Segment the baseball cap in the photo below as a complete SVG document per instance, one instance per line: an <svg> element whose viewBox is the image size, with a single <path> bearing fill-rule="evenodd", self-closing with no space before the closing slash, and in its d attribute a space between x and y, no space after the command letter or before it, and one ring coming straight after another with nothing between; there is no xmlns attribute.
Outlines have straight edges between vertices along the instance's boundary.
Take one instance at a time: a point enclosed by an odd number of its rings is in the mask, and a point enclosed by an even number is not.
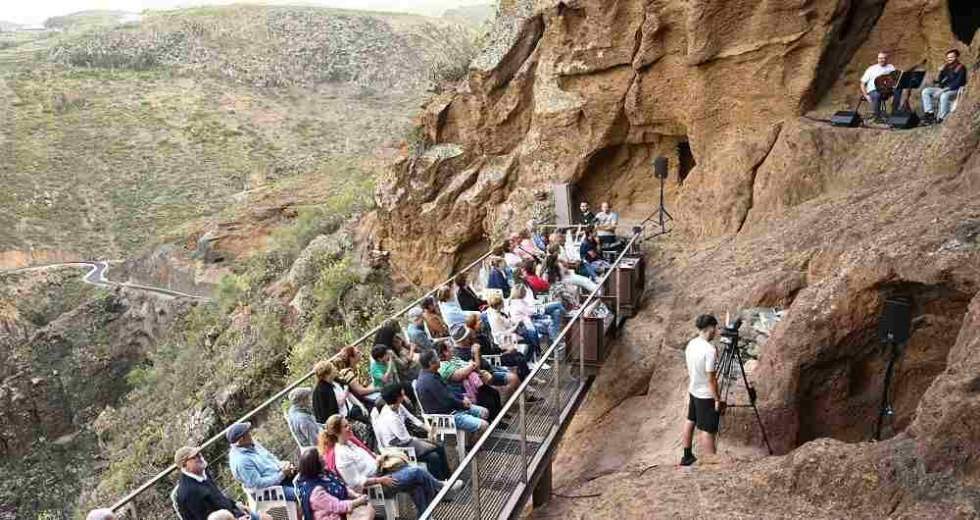
<svg viewBox="0 0 980 520"><path fill-rule="evenodd" d="M251 423L246 421L246 422L235 423L227 430L225 435L228 442L234 444L251 429Z"/></svg>
<svg viewBox="0 0 980 520"><path fill-rule="evenodd" d="M458 323L451 326L450 331L450 335L453 341L458 343L464 340L468 337L471 332L463 323Z"/></svg>
<svg viewBox="0 0 980 520"><path fill-rule="evenodd" d="M174 457L174 463L178 468L182 467L184 462L197 456L200 451L198 447L184 446L176 450Z"/></svg>

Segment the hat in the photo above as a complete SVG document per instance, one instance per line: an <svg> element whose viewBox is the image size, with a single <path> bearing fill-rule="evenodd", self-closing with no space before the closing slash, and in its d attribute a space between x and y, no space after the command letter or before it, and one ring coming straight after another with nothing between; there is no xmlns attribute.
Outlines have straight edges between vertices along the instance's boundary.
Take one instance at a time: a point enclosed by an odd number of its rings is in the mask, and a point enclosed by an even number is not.
<svg viewBox="0 0 980 520"><path fill-rule="evenodd" d="M304 402L309 397L311 393L311 389L308 387L297 387L290 391L288 395L289 401L293 403Z"/></svg>
<svg viewBox="0 0 980 520"><path fill-rule="evenodd" d="M197 456L200 451L198 447L185 446L176 450L174 457L174 462L177 467L181 468L184 462Z"/></svg>
<svg viewBox="0 0 980 520"><path fill-rule="evenodd" d="M410 309L407 313L407 317L414 320L422 316L423 312L422 307L416 306Z"/></svg>
<svg viewBox="0 0 980 520"><path fill-rule="evenodd" d="M225 436L229 443L234 444L246 434L249 432L252 426L251 423L246 421L246 422L235 423L226 431Z"/></svg>
<svg viewBox="0 0 980 520"><path fill-rule="evenodd" d="M456 344L463 341L470 335L471 331L462 323L456 323L450 327L450 335L452 339Z"/></svg>

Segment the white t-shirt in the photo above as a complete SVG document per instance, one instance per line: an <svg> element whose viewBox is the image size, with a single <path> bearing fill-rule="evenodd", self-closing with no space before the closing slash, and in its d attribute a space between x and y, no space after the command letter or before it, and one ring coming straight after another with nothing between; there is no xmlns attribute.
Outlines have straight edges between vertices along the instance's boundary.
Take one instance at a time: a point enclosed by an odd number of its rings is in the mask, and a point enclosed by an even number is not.
<svg viewBox="0 0 980 520"><path fill-rule="evenodd" d="M893 65L889 64L882 66L875 64L866 69L865 73L861 76L861 81L865 86L866 91L869 93L876 90L874 80L880 76L895 71L896 69Z"/></svg>
<svg viewBox="0 0 980 520"><path fill-rule="evenodd" d="M374 477L378 474L377 461L373 455L360 447L352 444L343 444L337 443L334 449L336 466L340 475L350 487L358 491L362 490L367 479Z"/></svg>
<svg viewBox="0 0 980 520"><path fill-rule="evenodd" d="M596 214L595 222L597 226L618 226L618 214L614 212L600 212ZM615 230L608 230L599 228L596 233L600 236L615 236Z"/></svg>
<svg viewBox="0 0 980 520"><path fill-rule="evenodd" d="M715 371L715 363L716 351L714 346L699 335L688 342L685 351L686 362L689 375L689 393L698 399L711 399L715 397L712 393L709 384L709 373Z"/></svg>

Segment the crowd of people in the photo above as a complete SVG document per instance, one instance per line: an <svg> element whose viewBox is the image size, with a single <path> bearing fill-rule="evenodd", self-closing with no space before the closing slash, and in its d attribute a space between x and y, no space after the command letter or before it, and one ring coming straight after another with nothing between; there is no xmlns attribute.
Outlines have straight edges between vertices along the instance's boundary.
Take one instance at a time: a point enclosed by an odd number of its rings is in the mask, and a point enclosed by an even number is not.
<svg viewBox="0 0 980 520"><path fill-rule="evenodd" d="M531 222L523 231L514 234L489 258L474 287L465 272L408 311L406 325L389 319L375 332L365 375L359 349L349 345L313 367L315 385L294 388L288 393L287 426L299 449L298 466L283 459L254 439L251 422L237 422L226 430L230 472L248 494L277 485L285 502L294 504L298 517L320 520L373 517L374 511L366 496L369 487L380 486L385 496L409 493L418 513L425 510L452 474L446 450L426 418L430 413L451 416L456 428L475 441L502 411L502 402L544 361L540 356L544 346L558 337L564 320L596 286L597 277L610 266L602 254L615 251L618 217L604 202L601 213L592 214L584 203L578 226L545 234ZM218 518L265 520L269 518L226 496L206 472L207 464L198 448L186 446L176 450L174 462L182 473L173 494L174 506L183 520L214 520ZM387 448L412 448L419 464L414 464ZM529 389L527 400L538 400L533 389ZM451 501L461 482L446 494Z"/></svg>

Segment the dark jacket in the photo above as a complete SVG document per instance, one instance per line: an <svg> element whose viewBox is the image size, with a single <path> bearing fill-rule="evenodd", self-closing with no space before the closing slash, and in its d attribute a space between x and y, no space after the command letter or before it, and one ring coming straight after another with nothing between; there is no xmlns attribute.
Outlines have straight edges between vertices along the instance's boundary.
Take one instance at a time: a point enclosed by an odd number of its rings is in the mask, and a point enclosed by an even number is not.
<svg viewBox="0 0 980 520"><path fill-rule="evenodd" d="M462 310L467 311L480 311L482 306L486 305L485 301L478 297L471 287L466 286L464 287L457 287L457 300Z"/></svg>
<svg viewBox="0 0 980 520"><path fill-rule="evenodd" d="M208 515L215 511L226 509L238 518L244 514L233 500L225 496L209 476L204 482L200 482L182 473L178 482L176 497L177 506L182 520L207 520Z"/></svg>
<svg viewBox="0 0 980 520"><path fill-rule="evenodd" d="M416 388L421 406L426 414L451 414L465 409L463 401L455 396L438 374L435 374L428 370L426 370L420 374L416 384Z"/></svg>
<svg viewBox="0 0 980 520"><path fill-rule="evenodd" d="M335 393L332 384L321 381L318 381L313 391L312 397L313 413L317 422L323 425L329 417L339 413L339 408Z"/></svg>
<svg viewBox="0 0 980 520"><path fill-rule="evenodd" d="M961 63L956 63L951 66L946 64L942 69L937 80L938 85L949 90L957 90L967 84L967 74L966 67Z"/></svg>
<svg viewBox="0 0 980 520"><path fill-rule="evenodd" d="M501 290L504 298L509 298L511 289L505 273L497 268L492 268L489 274L487 286L489 288Z"/></svg>

